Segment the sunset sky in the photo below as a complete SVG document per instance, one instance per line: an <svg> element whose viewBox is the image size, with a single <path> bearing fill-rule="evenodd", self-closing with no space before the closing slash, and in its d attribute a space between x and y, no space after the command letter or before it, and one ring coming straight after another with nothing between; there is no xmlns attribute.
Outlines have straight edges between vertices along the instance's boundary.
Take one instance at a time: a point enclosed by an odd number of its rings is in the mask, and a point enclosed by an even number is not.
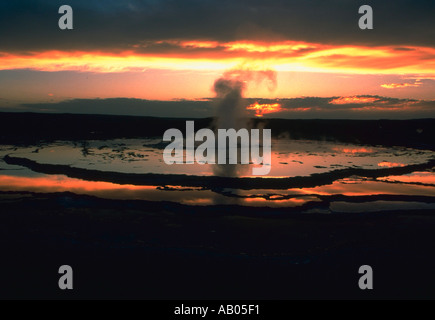
<svg viewBox="0 0 435 320"><path fill-rule="evenodd" d="M59 1L55 0L18 1L0 2L0 111L68 112L199 117L212 115L213 82L229 70L276 71L277 86L272 89L262 81L248 81L245 95L248 110L257 116L293 118L406 118L435 117L435 1L385 1L323 0L299 1L159 0L138 1L92 0ZM74 9L74 30L58 29L59 5L68 4ZM372 5L374 13L374 30L360 30L358 8L364 4Z"/></svg>

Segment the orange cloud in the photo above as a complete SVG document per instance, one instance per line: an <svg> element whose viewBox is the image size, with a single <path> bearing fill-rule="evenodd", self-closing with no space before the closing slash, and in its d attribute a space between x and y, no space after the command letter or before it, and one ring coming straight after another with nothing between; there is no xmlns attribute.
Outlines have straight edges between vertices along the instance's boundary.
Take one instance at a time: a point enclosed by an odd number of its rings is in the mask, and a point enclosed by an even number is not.
<svg viewBox="0 0 435 320"><path fill-rule="evenodd" d="M273 113L277 112L282 111L281 106L281 105L277 103L273 104L260 104L257 102L255 102L247 107L246 109L249 110L254 110L255 112L255 116L257 117L261 117L265 114Z"/></svg>
<svg viewBox="0 0 435 320"><path fill-rule="evenodd" d="M419 100L403 99L402 100L377 96L352 96L348 97L342 97L336 98L328 102L333 105L343 106L348 110L361 112L368 111L396 111L415 110L413 111L421 110L425 108L424 101Z"/></svg>
<svg viewBox="0 0 435 320"><path fill-rule="evenodd" d="M334 99L328 103L338 105L347 104L360 104L371 103L375 102L379 100L379 98L373 97L372 97L353 96L349 97L342 97Z"/></svg>
<svg viewBox="0 0 435 320"><path fill-rule="evenodd" d="M300 112L310 111L314 108L310 107L297 107L299 108L295 108L291 109L291 111Z"/></svg>
<svg viewBox="0 0 435 320"><path fill-rule="evenodd" d="M140 71L148 69L193 70L226 70L241 64L257 65L279 71L303 71L349 73L364 74L370 73L383 74L396 74L400 73L415 74L430 77L435 76L435 49L428 47L406 47L410 50L396 50L392 47L384 46L373 47L361 46L328 45L319 43L310 43L299 41L273 41L269 42L261 41L244 41L230 42L165 40L160 41L141 43L131 46L129 50L119 52L107 51L67 51L51 51L18 53L0 52L0 70L11 69L30 69L46 71L57 71L68 70L98 72L119 72Z"/></svg>
<svg viewBox="0 0 435 320"><path fill-rule="evenodd" d="M419 81L421 80L417 80L413 83L396 83L386 84L382 84L381 87L389 89L403 88L408 87L419 87L422 83Z"/></svg>

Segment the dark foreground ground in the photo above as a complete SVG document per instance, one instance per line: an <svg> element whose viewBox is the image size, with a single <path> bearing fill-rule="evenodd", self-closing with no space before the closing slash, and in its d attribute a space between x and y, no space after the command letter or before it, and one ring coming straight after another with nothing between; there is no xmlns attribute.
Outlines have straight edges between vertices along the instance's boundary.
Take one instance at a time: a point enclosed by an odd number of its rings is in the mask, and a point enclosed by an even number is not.
<svg viewBox="0 0 435 320"><path fill-rule="evenodd" d="M435 298L435 216L433 211L391 212L364 214L288 214L270 209L254 209L235 207L218 207L197 208L167 203L152 203L140 201L114 201L74 195L68 193L47 195L24 193L1 193L0 198L0 239L1 247L0 298L132 298L155 299L281 299L316 298ZM63 264L71 265L74 271L74 291L62 291L58 289L58 268ZM374 273L374 289L362 291L358 288L359 267L366 264L372 266Z"/></svg>
<svg viewBox="0 0 435 320"><path fill-rule="evenodd" d="M204 128L214 128L214 118L194 119L141 117L133 116L66 114L14 113L0 112L0 144L13 144L18 145L37 144L43 141L48 142L58 140L81 141L126 138L162 137L166 129L175 128L185 132L186 120L195 120L195 131ZM371 145L396 146L412 147L418 149L435 150L435 119L395 120L327 120L315 119L311 120L291 119L257 119L250 119L250 126L272 129L272 137L310 140L333 141Z"/></svg>

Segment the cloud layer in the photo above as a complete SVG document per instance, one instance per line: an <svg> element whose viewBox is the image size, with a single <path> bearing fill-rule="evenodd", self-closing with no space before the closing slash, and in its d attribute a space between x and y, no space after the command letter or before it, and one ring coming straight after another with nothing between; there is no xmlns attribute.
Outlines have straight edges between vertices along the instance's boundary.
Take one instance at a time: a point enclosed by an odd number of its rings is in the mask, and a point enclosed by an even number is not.
<svg viewBox="0 0 435 320"><path fill-rule="evenodd" d="M63 32L56 26L59 18L58 9L65 2L58 0L22 0L18 1L3 1L0 5L0 51L69 50L125 50L137 44L173 39L191 40L204 39L225 42L244 40L282 40L287 39L320 43L341 44L435 46L435 5L434 1L416 0L398 0L393 3L385 1L334 0L330 1L316 0L273 0L269 1L251 0L234 1L230 0L130 0L126 1L106 0L72 0L67 3L74 8L74 30L70 32ZM374 10L374 32L366 32L358 29L358 9L361 4L370 4Z"/></svg>
<svg viewBox="0 0 435 320"><path fill-rule="evenodd" d="M435 100L400 99L377 96L365 96L335 97L307 97L287 99L245 99L243 103L249 116L254 117L260 114L265 118L306 119L400 119L435 118ZM202 101L190 101L186 100L176 101L157 101L136 99L116 98L114 99L77 99L53 103L24 104L15 110L30 112L76 113L85 114L106 114L165 117L198 118L211 117L215 115L214 108L216 101L212 99L206 99ZM249 107L256 104L260 107L255 108ZM261 108L266 108L262 113ZM274 106L271 111L270 106Z"/></svg>

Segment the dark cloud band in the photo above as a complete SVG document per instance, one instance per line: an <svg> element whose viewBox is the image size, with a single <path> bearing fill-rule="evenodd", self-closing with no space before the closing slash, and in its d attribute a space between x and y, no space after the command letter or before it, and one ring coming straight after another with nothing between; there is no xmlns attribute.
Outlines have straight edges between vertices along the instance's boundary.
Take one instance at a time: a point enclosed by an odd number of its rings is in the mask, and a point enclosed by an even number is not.
<svg viewBox="0 0 435 320"><path fill-rule="evenodd" d="M364 1L374 8L374 30L361 31L358 27L358 8L362 3L358 0L312 0L235 1L227 0L131 0L127 1L73 0L67 2L74 8L74 30L63 31L58 28L58 8L66 1L54 0L19 0L15 1L3 1L0 5L0 51L65 50L125 50L138 43L167 39L204 39L222 41L251 40L283 40L288 39L322 43L384 45L404 46L415 45L434 47L435 42L435 2L422 0L374 1Z"/></svg>
<svg viewBox="0 0 435 320"><path fill-rule="evenodd" d="M284 99L245 99L243 102L246 107L253 103L268 104L280 103L280 111L263 115L267 118L303 119L401 119L435 118L435 100L424 100L402 99L367 95L362 96L344 97L311 97ZM24 104L15 110L26 112L70 113L87 114L101 114L147 116L163 117L194 118L200 118L211 117L215 115L214 108L217 102L213 99L206 99L199 101L182 100L178 101L160 101L120 98L112 98L108 99L78 99L63 101L56 103L46 103ZM248 114L253 117L255 112ZM11 111L6 109L0 111Z"/></svg>

